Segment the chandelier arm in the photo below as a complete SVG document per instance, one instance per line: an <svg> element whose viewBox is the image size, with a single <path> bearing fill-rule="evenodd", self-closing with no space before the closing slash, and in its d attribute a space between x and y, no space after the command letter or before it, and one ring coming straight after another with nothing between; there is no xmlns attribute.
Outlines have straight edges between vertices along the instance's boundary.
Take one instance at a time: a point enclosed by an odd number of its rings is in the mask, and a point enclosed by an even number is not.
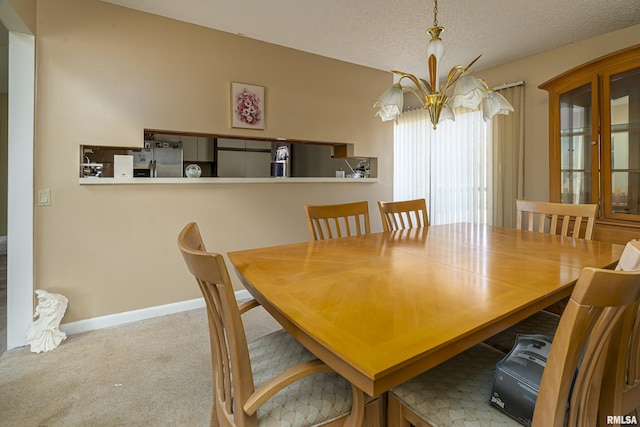
<svg viewBox="0 0 640 427"><path fill-rule="evenodd" d="M465 70L466 69L459 65L454 67L450 70L450 71L448 75L447 81L444 89L443 92L446 92L452 85L456 83Z"/></svg>
<svg viewBox="0 0 640 427"><path fill-rule="evenodd" d="M473 60L465 67L459 65L454 67L450 70L445 87L443 93L447 91L449 87L456 83L459 78L470 68L475 64L482 55L483 54L479 55Z"/></svg>
<svg viewBox="0 0 640 427"><path fill-rule="evenodd" d="M419 79L425 87L428 92L428 93L432 93L432 88L428 81L427 81L424 79L421 78Z"/></svg>
<svg viewBox="0 0 640 427"><path fill-rule="evenodd" d="M477 62L482 55L483 54L480 54L472 61L464 69L464 71L466 71Z"/></svg>
<svg viewBox="0 0 640 427"><path fill-rule="evenodd" d="M405 89L411 93L424 105L424 101L420 94L412 87L410 86L403 86L403 89Z"/></svg>
<svg viewBox="0 0 640 427"><path fill-rule="evenodd" d="M405 78L406 78L412 81L418 89L419 93L411 86L403 86L403 88L408 90L416 96L424 105L430 92L426 89L424 84L418 78L411 74L395 70L392 70L392 72L401 76L398 82Z"/></svg>

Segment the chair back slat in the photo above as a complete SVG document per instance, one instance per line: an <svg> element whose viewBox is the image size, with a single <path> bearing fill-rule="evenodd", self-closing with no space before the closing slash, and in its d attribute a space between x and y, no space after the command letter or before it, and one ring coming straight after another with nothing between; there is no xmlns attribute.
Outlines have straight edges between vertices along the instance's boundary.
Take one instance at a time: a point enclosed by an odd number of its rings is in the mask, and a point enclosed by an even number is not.
<svg viewBox="0 0 640 427"><path fill-rule="evenodd" d="M428 216L425 199L390 202L385 202L379 201L378 205L384 231L390 231L421 227L425 227L429 225Z"/></svg>
<svg viewBox="0 0 640 427"><path fill-rule="evenodd" d="M525 230L564 236L568 236L590 240L592 239L597 211L597 204L570 204L517 200L516 205L517 214L516 221L516 228ZM580 232L584 229L584 233Z"/></svg>
<svg viewBox="0 0 640 427"><path fill-rule="evenodd" d="M338 238L351 236L353 235L357 236L370 233L370 222L367 201L333 205L306 205L305 210L309 235L312 240L321 240Z"/></svg>

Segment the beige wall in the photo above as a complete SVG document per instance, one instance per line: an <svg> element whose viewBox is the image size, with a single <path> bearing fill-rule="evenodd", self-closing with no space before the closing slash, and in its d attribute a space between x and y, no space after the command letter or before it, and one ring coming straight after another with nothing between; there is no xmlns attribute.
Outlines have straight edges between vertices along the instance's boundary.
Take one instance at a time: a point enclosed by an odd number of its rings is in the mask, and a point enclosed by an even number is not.
<svg viewBox="0 0 640 427"><path fill-rule="evenodd" d="M640 43L640 25L639 25L591 39L569 45L476 73L477 77L485 78L491 86L523 80L525 81L525 160L524 197L528 199L547 201L549 196L548 163L548 143L549 139L548 116L548 96L546 91L538 89L539 85L566 71L609 53Z"/></svg>
<svg viewBox="0 0 640 427"><path fill-rule="evenodd" d="M225 253L232 250L308 240L303 211L303 204L368 200L373 213L376 200L392 198L392 125L375 119L372 102L391 82L391 74L147 14L93 0L39 0L37 26L36 189L51 189L52 206L35 208L36 287L64 294L70 299L64 323L200 297L195 282L188 275L175 245L178 232L189 221L198 221L209 249ZM379 184L273 184L80 186L77 181L80 144L140 146L145 128L355 143L355 155L379 157ZM266 86L266 131L252 131L229 128L229 93L231 80ZM373 229L382 229L377 215L372 215Z"/></svg>
<svg viewBox="0 0 640 427"><path fill-rule="evenodd" d="M186 272L175 246L176 234L187 221L198 220L210 250L223 251L307 240L302 207L305 203L329 203L360 199L369 200L374 231L381 228L374 201L392 198L392 123L382 123L373 117L372 102L392 82L390 74L114 6L94 0L42 0L38 2L37 40L36 189L51 188L53 206L36 208L35 236L36 258L36 287L65 294L70 300L64 323L199 297L195 284ZM379 157L379 184L289 184L113 186L79 186L77 173L78 147L82 144L111 145L140 145L144 128L280 137L355 143L355 155ZM526 80L526 134L525 197L543 200L548 198L547 94L536 86L575 65L640 42L640 25L477 73L492 85ZM266 86L267 130L250 132L229 128L229 87L231 80Z"/></svg>

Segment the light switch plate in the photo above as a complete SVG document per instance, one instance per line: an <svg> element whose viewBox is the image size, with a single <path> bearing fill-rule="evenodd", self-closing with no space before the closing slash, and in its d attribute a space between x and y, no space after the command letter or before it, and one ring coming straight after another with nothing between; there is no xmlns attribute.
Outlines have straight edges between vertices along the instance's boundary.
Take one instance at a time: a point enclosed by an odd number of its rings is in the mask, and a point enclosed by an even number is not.
<svg viewBox="0 0 640 427"><path fill-rule="evenodd" d="M37 205L40 206L51 206L51 200L50 189L41 189L43 190L38 190L38 194Z"/></svg>

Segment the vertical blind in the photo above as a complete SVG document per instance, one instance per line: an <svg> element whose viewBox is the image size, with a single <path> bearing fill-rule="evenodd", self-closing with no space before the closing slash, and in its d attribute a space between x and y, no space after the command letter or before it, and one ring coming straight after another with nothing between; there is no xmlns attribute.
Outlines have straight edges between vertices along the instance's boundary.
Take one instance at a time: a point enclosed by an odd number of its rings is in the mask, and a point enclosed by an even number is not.
<svg viewBox="0 0 640 427"><path fill-rule="evenodd" d="M492 222L491 170L492 165L491 134L491 126L485 123L480 111L456 111L456 119L439 124L437 130L433 130L426 109L418 109L403 113L394 129L394 200L404 200L425 198L429 212L430 223L434 225L458 222L470 222L483 224Z"/></svg>

